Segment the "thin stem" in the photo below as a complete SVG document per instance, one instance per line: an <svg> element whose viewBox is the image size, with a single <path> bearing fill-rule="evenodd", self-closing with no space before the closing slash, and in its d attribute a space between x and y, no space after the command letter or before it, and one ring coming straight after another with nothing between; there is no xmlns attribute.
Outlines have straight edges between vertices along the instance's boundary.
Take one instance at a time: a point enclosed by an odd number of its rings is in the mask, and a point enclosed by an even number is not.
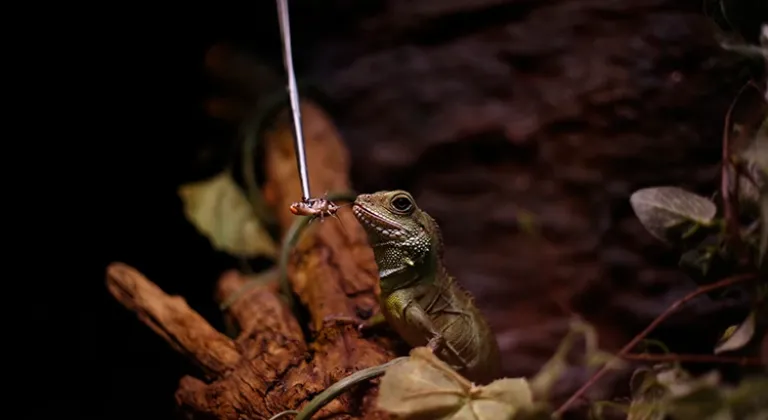
<svg viewBox="0 0 768 420"><path fill-rule="evenodd" d="M390 366L406 361L409 357L399 357L381 365L370 367L356 372L340 380L332 385L316 396L299 412L295 410L289 410L279 413L274 416L270 420L279 418L286 415L292 414L296 415L295 420L309 420L312 416L329 402L348 390L352 386L364 381L370 379L383 375Z"/></svg>
<svg viewBox="0 0 768 420"><path fill-rule="evenodd" d="M629 354L630 351L673 313L684 304L700 295L755 278L756 274L744 274L727 278L711 284L700 287L672 304L640 333L637 335L617 353L617 357L622 358ZM607 373L611 362L605 364L554 413L556 417L560 417L564 413L594 384Z"/></svg>

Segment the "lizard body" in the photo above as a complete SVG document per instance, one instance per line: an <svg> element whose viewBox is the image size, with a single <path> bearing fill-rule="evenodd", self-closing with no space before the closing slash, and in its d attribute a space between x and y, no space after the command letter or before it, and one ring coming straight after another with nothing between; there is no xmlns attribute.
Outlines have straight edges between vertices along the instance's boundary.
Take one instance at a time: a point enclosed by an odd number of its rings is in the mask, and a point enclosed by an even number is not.
<svg viewBox="0 0 768 420"><path fill-rule="evenodd" d="M449 275L442 262L442 238L438 225L429 215L418 208L410 194L404 191L383 191L378 193L357 195L353 203L353 213L366 232L378 266L381 290L380 297L381 312L361 325L360 329L372 327L386 321L411 347L427 346L469 380L479 384L487 384L500 375L500 353L495 337L486 321L474 304L471 296ZM357 383L383 375L390 366L408 358L401 357L381 365L363 369L339 381L311 400L302 411L286 410L269 419L274 420L290 414L296 415L296 420L309 418L331 400ZM339 320L356 322L340 316ZM294 226L306 221L302 219Z"/></svg>
<svg viewBox="0 0 768 420"><path fill-rule="evenodd" d="M498 344L487 322L475 305L471 296L450 276L442 262L442 236L438 225L428 214L417 207L414 199L408 192L400 190L358 195L353 205L353 213L366 231L379 271L381 291L380 298L381 311L388 324L412 347L428 345L441 359L454 366L458 372L475 382L484 384L496 378L500 372L500 358Z"/></svg>

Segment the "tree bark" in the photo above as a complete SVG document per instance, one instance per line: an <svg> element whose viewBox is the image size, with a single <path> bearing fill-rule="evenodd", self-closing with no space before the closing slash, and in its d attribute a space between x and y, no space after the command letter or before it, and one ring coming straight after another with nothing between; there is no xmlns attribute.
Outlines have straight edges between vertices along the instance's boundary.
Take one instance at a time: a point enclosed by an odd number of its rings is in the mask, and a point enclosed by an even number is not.
<svg viewBox="0 0 768 420"><path fill-rule="evenodd" d="M279 296L275 284L263 283L247 292L229 307L226 314L239 328L239 334L234 340L215 330L180 297L168 295L134 269L122 263L114 263L107 270L107 285L113 295L174 348L200 366L204 380L190 376L181 379L176 395L177 404L189 419L215 419L267 418L283 410L299 409L316 394L354 371L386 362L394 356L391 342L385 338L363 338L353 324L333 321L337 318L367 319L377 311L377 279L376 266L364 233L347 207L339 211L340 222L328 219L310 224L290 256L288 267L289 280L302 305L308 309L310 337L305 338L299 323ZM322 110L305 101L302 110L312 193L316 197L328 191L350 190L348 155L336 130ZM288 210L289 204L301 197L289 117L284 111L265 135L265 199L276 212L282 232L286 231L296 218ZM319 413L317 417L385 418L384 413L373 408L377 388L373 383L359 386L330 403ZM223 275L217 284L216 299L221 302L244 285L246 280L239 272L231 271Z"/></svg>

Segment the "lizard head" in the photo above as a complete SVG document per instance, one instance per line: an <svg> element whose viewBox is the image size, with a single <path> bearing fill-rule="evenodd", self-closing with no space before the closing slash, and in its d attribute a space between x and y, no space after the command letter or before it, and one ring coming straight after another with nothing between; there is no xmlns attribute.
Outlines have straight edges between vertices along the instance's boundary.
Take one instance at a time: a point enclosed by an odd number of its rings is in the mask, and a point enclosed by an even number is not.
<svg viewBox="0 0 768 420"><path fill-rule="evenodd" d="M368 235L368 240L374 251L381 279L423 263L426 257L432 256L440 244L432 241L440 238L434 220L417 206L413 197L407 191L395 190L358 195L353 205L353 213Z"/></svg>

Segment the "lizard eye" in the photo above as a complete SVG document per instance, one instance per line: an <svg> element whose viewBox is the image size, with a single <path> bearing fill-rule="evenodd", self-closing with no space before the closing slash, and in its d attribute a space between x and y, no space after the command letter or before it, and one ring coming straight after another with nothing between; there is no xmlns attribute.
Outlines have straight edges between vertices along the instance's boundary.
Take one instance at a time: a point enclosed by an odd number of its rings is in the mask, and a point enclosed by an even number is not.
<svg viewBox="0 0 768 420"><path fill-rule="evenodd" d="M402 196L398 196L392 200L391 204L394 209L400 212L406 212L412 209L413 205L412 201L408 197Z"/></svg>

